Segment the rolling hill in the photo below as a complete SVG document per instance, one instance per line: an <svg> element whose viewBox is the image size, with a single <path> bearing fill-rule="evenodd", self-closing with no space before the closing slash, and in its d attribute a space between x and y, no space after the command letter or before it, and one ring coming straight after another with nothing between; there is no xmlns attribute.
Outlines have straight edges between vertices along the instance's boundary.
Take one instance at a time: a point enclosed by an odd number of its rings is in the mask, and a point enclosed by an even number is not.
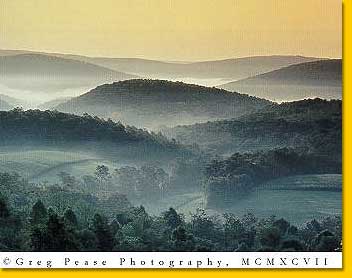
<svg viewBox="0 0 352 278"><path fill-rule="evenodd" d="M136 76L115 71L99 66L85 62L69 59L39 54L19 54L21 55L4 56L0 56L0 84L10 89L29 92L26 98L32 98L39 93L54 94L68 89L83 88L91 88L103 83L128 79L135 78ZM21 99L24 97L21 94Z"/></svg>
<svg viewBox="0 0 352 278"><path fill-rule="evenodd" d="M176 78L215 79L213 78L226 79L240 79L257 74L266 72L283 67L294 64L317 60L317 58L297 56L255 56L248 57L209 61L181 63L156 61L143 59L123 58L83 58L83 60L99 65L116 70L130 73L146 77L163 79Z"/></svg>
<svg viewBox="0 0 352 278"><path fill-rule="evenodd" d="M241 94L229 92L225 90L200 86L178 82L155 80L135 79L106 84L98 87L81 96L74 98L67 102L56 107L60 111L78 114L82 114L86 113L116 120L139 127L158 128L164 125L169 126L199 122L217 119L233 118L253 112L271 103L272 102Z"/></svg>
<svg viewBox="0 0 352 278"><path fill-rule="evenodd" d="M229 81L237 80L274 70L291 65L319 60L320 58L288 55L258 56L207 61L197 62L169 62L146 59L134 58L119 58L97 57L90 57L79 55L75 55L56 53L44 53L28 51L14 50L0 50L0 56L8 56L22 54L41 54L84 62L93 64L116 71L123 72L147 78L175 80L183 80L202 85L217 83L216 85ZM213 81L206 82L208 79Z"/></svg>
<svg viewBox="0 0 352 278"><path fill-rule="evenodd" d="M290 66L269 72L219 86L220 87L232 91L236 91L246 93L275 101L285 101L294 100L311 97L318 97L328 99L342 99L342 59L331 59L298 64Z"/></svg>
<svg viewBox="0 0 352 278"><path fill-rule="evenodd" d="M217 121L210 122L186 126L180 126L173 128L161 130L168 138L174 138L178 141L184 144L192 144L196 143L204 149L214 152L218 154L229 155L236 152L243 152L265 150L282 147L304 148L308 151L318 152L327 155L334 156L341 159L342 147L342 102L338 100L334 100L328 101L320 99L306 100L294 102L283 103L279 105L271 105L264 108L258 112L243 116L237 119Z"/></svg>
<svg viewBox="0 0 352 278"><path fill-rule="evenodd" d="M92 153L101 153L108 157L113 157L118 154L119 158L126 156L130 158L136 157L149 158L155 157L160 158L182 154L189 154L190 152L174 142L168 141L165 137L129 126L125 126L121 124L86 115L82 117L74 115L62 113L57 111L23 110L17 108L10 111L0 111L0 140L1 152L8 148L16 147L17 151L21 150L37 148L46 148L58 150L70 150L76 152L81 151L87 154Z"/></svg>

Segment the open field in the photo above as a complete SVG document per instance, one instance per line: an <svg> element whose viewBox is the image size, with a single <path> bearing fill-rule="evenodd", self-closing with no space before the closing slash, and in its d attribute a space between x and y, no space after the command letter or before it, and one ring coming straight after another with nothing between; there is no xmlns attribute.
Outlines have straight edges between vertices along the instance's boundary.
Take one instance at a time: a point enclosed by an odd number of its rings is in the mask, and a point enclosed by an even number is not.
<svg viewBox="0 0 352 278"><path fill-rule="evenodd" d="M230 212L240 216L250 212L257 217L268 217L272 215L279 217L283 217L291 222L299 225L314 218L319 219L329 216L342 215L342 197L340 192L342 185L342 175L328 175L317 175L295 176L288 177L271 181L259 187L246 198L235 202L232 206L225 210L219 210L207 209L208 214L221 214L225 212ZM156 204L152 204L146 205L146 209L153 214L157 214L171 207L173 207L188 218L195 212L197 208L205 208L205 201L202 193L197 192L195 193L189 193L176 196L171 196L162 200Z"/></svg>
<svg viewBox="0 0 352 278"><path fill-rule="evenodd" d="M59 151L47 150L29 150L25 151L0 151L0 172L15 172L32 182L38 182L42 181L53 182L57 182L58 178L57 175L61 172L66 172L74 175L78 177L89 174L93 174L97 165L102 164L112 167L117 166L110 161L107 161L101 158L96 157L93 155L85 154L78 152Z"/></svg>

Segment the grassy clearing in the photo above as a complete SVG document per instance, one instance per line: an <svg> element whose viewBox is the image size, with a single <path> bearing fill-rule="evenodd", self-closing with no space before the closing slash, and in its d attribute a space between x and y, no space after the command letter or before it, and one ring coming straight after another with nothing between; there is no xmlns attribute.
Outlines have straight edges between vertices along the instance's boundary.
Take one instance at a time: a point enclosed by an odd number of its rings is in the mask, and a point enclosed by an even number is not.
<svg viewBox="0 0 352 278"><path fill-rule="evenodd" d="M293 176L272 180L262 185L262 187L267 189L288 190L310 190L325 191L323 190L332 191L342 191L342 174L325 174L323 175L303 175Z"/></svg>
<svg viewBox="0 0 352 278"><path fill-rule="evenodd" d="M14 151L10 152L4 152L0 153L0 172L16 172L25 178L31 181L37 181L44 180L51 181L53 177L56 178L56 175L61 171L68 171L76 174L75 167L80 170L81 174L85 172L94 171L99 159L95 157L80 153L62 151L40 150L30 150L18 152Z"/></svg>

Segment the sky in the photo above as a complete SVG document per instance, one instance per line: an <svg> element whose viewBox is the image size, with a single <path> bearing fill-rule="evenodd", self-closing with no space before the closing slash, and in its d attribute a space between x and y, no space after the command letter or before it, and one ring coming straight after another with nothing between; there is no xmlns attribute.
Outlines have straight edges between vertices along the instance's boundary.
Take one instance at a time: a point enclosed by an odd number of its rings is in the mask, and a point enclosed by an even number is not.
<svg viewBox="0 0 352 278"><path fill-rule="evenodd" d="M78 54L90 56L121 57L132 57L172 61L199 61L261 55L298 55L337 58L342 57L342 5L340 0L98 0L0 0L0 49L17 49Z"/></svg>

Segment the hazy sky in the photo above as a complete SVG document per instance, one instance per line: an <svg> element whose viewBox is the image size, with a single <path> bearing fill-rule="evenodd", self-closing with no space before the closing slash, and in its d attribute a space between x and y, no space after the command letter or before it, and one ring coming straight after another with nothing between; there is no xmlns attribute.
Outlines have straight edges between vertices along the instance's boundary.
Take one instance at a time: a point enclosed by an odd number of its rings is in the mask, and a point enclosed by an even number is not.
<svg viewBox="0 0 352 278"><path fill-rule="evenodd" d="M0 49L21 49L79 54L94 56L135 57L166 60L205 60L256 55L285 54L296 54L309 56L340 57L342 44L341 37L342 6L340 0L0 0Z"/></svg>

